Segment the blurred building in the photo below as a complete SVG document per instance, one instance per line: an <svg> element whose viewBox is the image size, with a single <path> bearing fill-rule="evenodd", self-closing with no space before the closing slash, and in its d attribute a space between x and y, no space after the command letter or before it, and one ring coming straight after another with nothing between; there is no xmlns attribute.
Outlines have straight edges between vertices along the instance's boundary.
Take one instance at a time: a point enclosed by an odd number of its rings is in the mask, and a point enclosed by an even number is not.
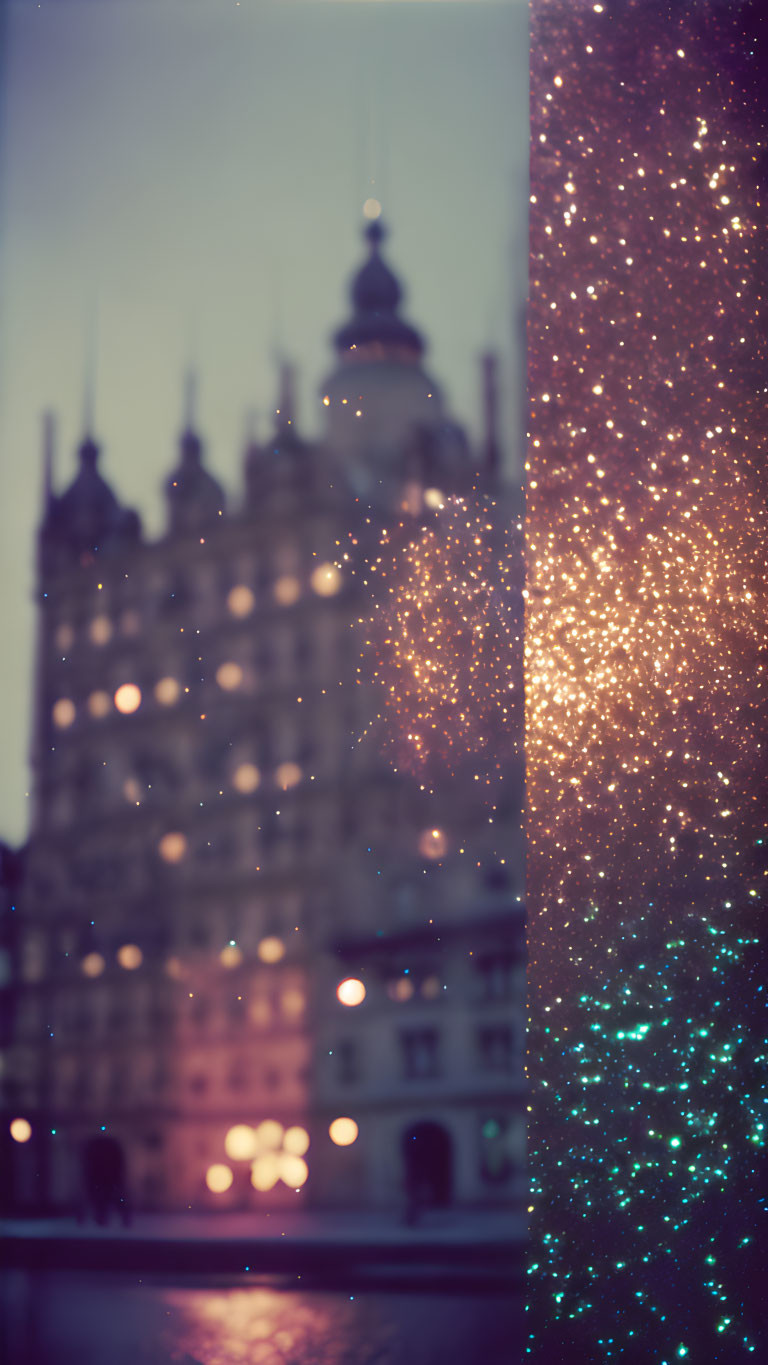
<svg viewBox="0 0 768 1365"><path fill-rule="evenodd" d="M500 482L493 363L483 364L486 427L482 451L472 451L422 362L425 341L400 315L401 287L381 255L382 228L367 226L368 258L351 283L352 317L335 333L335 365L320 394L328 423L321 441L305 442L295 426L291 371L283 367L273 436L246 444L242 495L232 507L206 465L190 390L174 469L166 480L167 530L151 543L105 481L90 432L80 445L76 478L61 494L52 487L52 432L47 430L45 502L38 547L39 633L33 767L34 816L18 898L4 1100L7 1118L26 1121L13 1148L17 1208L74 1206L83 1144L103 1132L121 1144L135 1205L146 1208L295 1206L298 1196L317 1205L391 1206L402 1201L468 1206L518 1201L524 1160L523 1047L524 960L522 762L513 771L491 835L487 809L471 782L447 781L431 794L386 761L374 742L358 742L376 708L353 625L367 608L361 567L382 526L403 519L417 528L427 502L479 488L495 497L504 518L520 511Z"/></svg>

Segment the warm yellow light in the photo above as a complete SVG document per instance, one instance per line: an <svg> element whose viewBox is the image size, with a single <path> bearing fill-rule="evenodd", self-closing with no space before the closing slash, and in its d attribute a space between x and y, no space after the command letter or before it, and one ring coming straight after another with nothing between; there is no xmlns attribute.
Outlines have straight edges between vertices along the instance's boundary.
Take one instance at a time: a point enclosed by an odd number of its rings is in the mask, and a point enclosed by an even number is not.
<svg viewBox="0 0 768 1365"><path fill-rule="evenodd" d="M351 1007L361 1004L366 995L366 987L361 980L354 978L348 978L339 983L336 992L337 998L343 1005Z"/></svg>
<svg viewBox="0 0 768 1365"><path fill-rule="evenodd" d="M168 958L165 964L165 970L167 975L174 979L180 979L183 974L183 967L179 958L173 956Z"/></svg>
<svg viewBox="0 0 768 1365"><path fill-rule="evenodd" d="M227 595L227 605L231 614L238 618L243 618L250 614L255 604L255 597L253 592L248 586L240 584L233 587Z"/></svg>
<svg viewBox="0 0 768 1365"><path fill-rule="evenodd" d="M141 619L139 613L134 609L127 609L121 616L120 624L122 632L127 636L134 636L139 633L141 626Z"/></svg>
<svg viewBox="0 0 768 1365"><path fill-rule="evenodd" d="M307 1151L310 1145L310 1136L306 1129L297 1125L286 1130L283 1139L283 1148L284 1152L299 1156L303 1156Z"/></svg>
<svg viewBox="0 0 768 1365"><path fill-rule="evenodd" d="M338 568L333 563L322 563L313 570L310 580L313 589L319 596L334 596L339 590L342 583L342 575Z"/></svg>
<svg viewBox="0 0 768 1365"><path fill-rule="evenodd" d="M154 691L155 698L160 704L168 706L175 704L180 695L181 689L180 685L177 679L171 676L167 676L160 679L155 686Z"/></svg>
<svg viewBox="0 0 768 1365"><path fill-rule="evenodd" d="M281 939L275 936L269 936L260 941L257 951L259 957L262 962L272 964L279 962L284 957L285 951L285 946Z"/></svg>
<svg viewBox="0 0 768 1365"><path fill-rule="evenodd" d="M95 718L102 718L110 712L112 705L112 700L110 696L107 692L98 690L91 693L87 701L88 710L91 716Z"/></svg>
<svg viewBox="0 0 768 1365"><path fill-rule="evenodd" d="M274 597L279 604L285 606L291 605L297 601L301 593L301 587L298 579L292 575L283 575L276 580L273 587Z"/></svg>
<svg viewBox="0 0 768 1365"><path fill-rule="evenodd" d="M439 978L435 976L428 976L423 982L421 988L421 993L424 998L429 999L434 999L440 994L441 984Z"/></svg>
<svg viewBox="0 0 768 1365"><path fill-rule="evenodd" d="M414 990L412 981L408 977L404 976L389 984L387 990L391 998L399 1002L404 1002L408 1000L413 996Z"/></svg>
<svg viewBox="0 0 768 1365"><path fill-rule="evenodd" d="M279 1156L279 1165L280 1177L285 1184L291 1188L296 1189L300 1188L305 1184L309 1173L307 1164L301 1156L292 1154L284 1151Z"/></svg>
<svg viewBox="0 0 768 1365"><path fill-rule="evenodd" d="M424 492L424 502L429 508L438 509L444 505L445 497L441 490L434 488L427 488Z"/></svg>
<svg viewBox="0 0 768 1365"><path fill-rule="evenodd" d="M280 1003L283 1013L291 1017L296 1017L302 1014L304 1010L306 1002L304 992L297 988L289 988L283 992L280 998Z"/></svg>
<svg viewBox="0 0 768 1365"><path fill-rule="evenodd" d="M235 968L241 964L243 960L243 954L241 949L235 944L227 944L220 952L219 957L221 964L226 968L230 969Z"/></svg>
<svg viewBox="0 0 768 1365"><path fill-rule="evenodd" d="M32 1134L32 1128L29 1122L25 1118L19 1117L12 1120L9 1126L10 1134L13 1140L19 1143L24 1143L28 1141Z"/></svg>
<svg viewBox="0 0 768 1365"><path fill-rule="evenodd" d="M101 975L105 968L106 963L104 957L99 952L90 952L81 960L81 971L87 976L93 978Z"/></svg>
<svg viewBox="0 0 768 1365"><path fill-rule="evenodd" d="M140 948L135 944L125 944L120 947L117 953L117 959L120 966L127 970L134 970L140 967L143 960L143 954Z"/></svg>
<svg viewBox="0 0 768 1365"><path fill-rule="evenodd" d="M302 773L301 767L296 763L292 761L288 761L279 765L275 771L275 782L280 789L286 790L296 785L301 781Z"/></svg>
<svg viewBox="0 0 768 1365"><path fill-rule="evenodd" d="M216 672L216 680L219 686L224 690L235 690L241 685L243 678L243 670L241 666L233 661L228 661L221 664Z"/></svg>
<svg viewBox="0 0 768 1365"><path fill-rule="evenodd" d="M132 683L125 683L116 690L114 697L115 706L122 714L131 714L139 708L142 698L141 692L138 686Z"/></svg>
<svg viewBox="0 0 768 1365"><path fill-rule="evenodd" d="M103 645L107 643L112 635L112 624L107 616L102 615L93 619L89 628L89 637L92 643L99 645Z"/></svg>
<svg viewBox="0 0 768 1365"><path fill-rule="evenodd" d="M268 1151L278 1149L282 1143L284 1132L283 1126L275 1120L268 1119L261 1122L255 1130L255 1138L258 1151Z"/></svg>
<svg viewBox="0 0 768 1365"><path fill-rule="evenodd" d="M76 713L76 709L72 700L68 698L60 698L55 703L52 709L52 715L53 721L57 728L68 728L74 721Z"/></svg>
<svg viewBox="0 0 768 1365"><path fill-rule="evenodd" d="M234 1176L231 1168L221 1163L217 1163L210 1166L207 1171L205 1178L206 1184L209 1190L214 1193L222 1193L227 1191L231 1186L233 1182Z"/></svg>
<svg viewBox="0 0 768 1365"><path fill-rule="evenodd" d="M265 1027L270 1023L272 1014L270 1002L268 998L263 996L257 996L251 999L248 1008L249 1017L254 1024L260 1027Z"/></svg>
<svg viewBox="0 0 768 1365"><path fill-rule="evenodd" d="M182 833L174 831L165 834L159 841L158 850L162 859L169 863L178 863L185 856L187 849L187 839Z"/></svg>
<svg viewBox="0 0 768 1365"><path fill-rule="evenodd" d="M445 834L441 829L430 829L422 832L419 838L419 850L423 856L431 860L441 859L445 854L448 846Z"/></svg>
<svg viewBox="0 0 768 1365"><path fill-rule="evenodd" d="M352 1144L356 1141L359 1131L357 1123L349 1117L338 1117L331 1123L328 1131L333 1143L339 1146L347 1146Z"/></svg>
<svg viewBox="0 0 768 1365"><path fill-rule="evenodd" d="M246 762L239 765L233 774L232 781L235 788L242 794L249 794L255 791L260 785L261 775L257 766L250 762Z"/></svg>
<svg viewBox="0 0 768 1365"><path fill-rule="evenodd" d="M67 624L62 624L57 630L54 637L56 646L59 649L65 651L70 649L74 642L74 632L72 627Z"/></svg>
<svg viewBox="0 0 768 1365"><path fill-rule="evenodd" d="M257 1157L251 1168L251 1183L256 1190L263 1192L271 1190L280 1178L280 1162L277 1152L266 1152Z"/></svg>
<svg viewBox="0 0 768 1365"><path fill-rule="evenodd" d="M366 219L375 220L381 215L382 209L381 203L375 198L370 197L364 202L363 209L363 214Z"/></svg>
<svg viewBox="0 0 768 1365"><path fill-rule="evenodd" d="M250 1125L240 1124L234 1126L227 1132L224 1142L225 1153L231 1160L252 1160L255 1156L258 1149L256 1134Z"/></svg>

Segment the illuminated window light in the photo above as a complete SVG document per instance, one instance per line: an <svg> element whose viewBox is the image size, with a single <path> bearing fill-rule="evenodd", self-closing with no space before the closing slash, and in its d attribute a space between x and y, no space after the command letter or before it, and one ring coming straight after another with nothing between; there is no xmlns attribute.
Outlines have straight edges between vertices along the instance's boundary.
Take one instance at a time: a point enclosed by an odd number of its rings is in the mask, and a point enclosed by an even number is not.
<svg viewBox="0 0 768 1365"><path fill-rule="evenodd" d="M278 1159L280 1178L287 1186L293 1189L299 1189L306 1183L309 1172L307 1164L301 1156L284 1151L279 1154Z"/></svg>
<svg viewBox="0 0 768 1365"><path fill-rule="evenodd" d="M241 685L243 678L243 670L241 666L235 662L228 661L221 664L216 672L216 680L218 685L224 690L230 691L235 690Z"/></svg>
<svg viewBox="0 0 768 1365"><path fill-rule="evenodd" d="M89 695L87 704L88 710L91 716L97 719L105 717L110 711L112 707L112 700L109 694L104 691L95 691Z"/></svg>
<svg viewBox="0 0 768 1365"><path fill-rule="evenodd" d="M342 575L338 568L332 563L322 563L313 570L310 579L311 586L318 595L327 597L335 595L339 590L342 584Z"/></svg>
<svg viewBox="0 0 768 1365"><path fill-rule="evenodd" d="M302 771L300 766L292 760L279 765L275 771L275 781L281 790L287 790L300 782L302 777Z"/></svg>
<svg viewBox="0 0 768 1365"><path fill-rule="evenodd" d="M154 689L154 694L157 701L162 705L169 706L175 704L179 698L181 691L180 685L176 678L169 676L165 676L158 681Z"/></svg>
<svg viewBox="0 0 768 1365"><path fill-rule="evenodd" d="M57 728L64 729L70 727L75 719L76 713L76 709L72 700L68 698L60 698L55 703L52 709L52 715L53 721Z"/></svg>
<svg viewBox="0 0 768 1365"><path fill-rule="evenodd" d="M261 779L260 770L252 763L246 762L239 765L232 776L232 782L237 791L243 794L249 794L253 792L259 787Z"/></svg>
<svg viewBox="0 0 768 1365"><path fill-rule="evenodd" d="M234 1175L231 1168L221 1163L215 1163L206 1170L205 1182L209 1190L214 1193L224 1193L232 1186Z"/></svg>
<svg viewBox="0 0 768 1365"><path fill-rule="evenodd" d="M256 1155L258 1148L256 1133L250 1125L238 1124L229 1129L224 1140L224 1146L226 1154L231 1160L252 1160Z"/></svg>
<svg viewBox="0 0 768 1365"><path fill-rule="evenodd" d="M265 1152L258 1156L253 1163L251 1170L251 1183L258 1192L267 1192L275 1186L280 1178L280 1161L277 1152Z"/></svg>
<svg viewBox="0 0 768 1365"><path fill-rule="evenodd" d="M81 970L86 977L94 978L102 974L105 969L106 963L102 954L94 951L86 955L81 962Z"/></svg>
<svg viewBox="0 0 768 1365"><path fill-rule="evenodd" d="M54 642L58 650L66 651L70 649L74 642L74 631L70 624L63 624L55 631Z"/></svg>
<svg viewBox="0 0 768 1365"><path fill-rule="evenodd" d="M257 951L258 956L261 961L268 964L273 964L278 962L285 956L285 946L282 940L276 936L267 936L258 944Z"/></svg>
<svg viewBox="0 0 768 1365"><path fill-rule="evenodd" d="M359 1129L357 1123L350 1117L338 1117L329 1126L329 1135L333 1143L338 1146L348 1146L354 1143L358 1137Z"/></svg>
<svg viewBox="0 0 768 1365"><path fill-rule="evenodd" d="M181 861L187 852L187 839L182 833L174 831L165 834L159 842L158 849L161 858L167 863L177 863Z"/></svg>
<svg viewBox="0 0 768 1365"><path fill-rule="evenodd" d="M89 637L92 643L100 646L109 642L113 632L112 624L107 616L101 615L92 620L89 627Z"/></svg>
<svg viewBox="0 0 768 1365"><path fill-rule="evenodd" d="M22 1117L17 1117L10 1122L9 1129L10 1134L13 1140L18 1143L25 1143L32 1137L32 1128L28 1120Z"/></svg>
<svg viewBox="0 0 768 1365"><path fill-rule="evenodd" d="M446 854L448 845L445 833L439 829L428 829L421 833L418 844L420 853L425 857L431 860L438 860Z"/></svg>
<svg viewBox="0 0 768 1365"><path fill-rule="evenodd" d="M344 1006L353 1007L362 1003L366 996L366 987L361 980L354 978L347 978L337 985L336 996Z"/></svg>
<svg viewBox="0 0 768 1365"><path fill-rule="evenodd" d="M297 1124L287 1129L283 1137L283 1150L288 1153L298 1156L304 1156L310 1145L310 1136L307 1130Z"/></svg>
<svg viewBox="0 0 768 1365"><path fill-rule="evenodd" d="M273 587L273 593L276 600L280 605L285 606L291 605L297 601L301 594L301 587L298 579L292 575L283 575L276 580Z"/></svg>
<svg viewBox="0 0 768 1365"><path fill-rule="evenodd" d="M227 607L231 614L238 618L244 618L251 613L255 605L255 596L252 590L246 585L241 584L233 587L227 595Z"/></svg>
<svg viewBox="0 0 768 1365"><path fill-rule="evenodd" d="M227 944L221 951L219 955L219 960L224 968L231 969L238 967L243 961L243 954L241 949L235 944Z"/></svg>
<svg viewBox="0 0 768 1365"><path fill-rule="evenodd" d="M132 714L141 706L142 695L138 686L132 683L126 683L118 687L114 695L115 707L123 714Z"/></svg>
<svg viewBox="0 0 768 1365"><path fill-rule="evenodd" d="M124 944L119 949L117 953L117 960L120 966L126 970L136 970L141 966L143 959L143 954L141 949L135 944Z"/></svg>

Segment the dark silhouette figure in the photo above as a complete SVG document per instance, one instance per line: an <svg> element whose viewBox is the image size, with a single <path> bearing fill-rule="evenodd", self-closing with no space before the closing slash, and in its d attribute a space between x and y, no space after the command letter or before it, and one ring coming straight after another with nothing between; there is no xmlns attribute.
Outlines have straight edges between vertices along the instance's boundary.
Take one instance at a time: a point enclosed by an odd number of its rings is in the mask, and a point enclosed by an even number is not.
<svg viewBox="0 0 768 1365"><path fill-rule="evenodd" d="M83 1218L92 1215L98 1224L106 1224L113 1212L119 1215L124 1225L128 1226L131 1220L131 1213L128 1196L125 1159L122 1147L113 1137L98 1136L88 1140L83 1147L82 1160L83 1182Z"/></svg>

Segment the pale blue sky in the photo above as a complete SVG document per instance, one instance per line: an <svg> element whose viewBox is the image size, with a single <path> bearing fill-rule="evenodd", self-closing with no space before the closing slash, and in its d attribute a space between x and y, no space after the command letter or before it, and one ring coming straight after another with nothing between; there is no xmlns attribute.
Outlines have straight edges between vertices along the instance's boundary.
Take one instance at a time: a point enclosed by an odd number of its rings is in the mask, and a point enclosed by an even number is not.
<svg viewBox="0 0 768 1365"><path fill-rule="evenodd" d="M211 466L236 498L245 411L274 406L274 351L279 345L299 367L299 422L309 434L318 427L318 385L333 363L328 334L346 317L348 276L362 258L361 207L369 193L381 199L391 232L387 256L407 287L405 314L430 340L427 364L446 389L455 415L475 431L478 415L477 355L490 344L500 349L507 374L508 420L512 422L514 295L523 289L527 251L527 6L518 0L154 0L13 0L6 5L0 158L0 543L5 656L0 734L0 838L18 842L25 836L30 675L33 648L32 555L39 496L41 410L50 406L58 418L58 484L71 478L80 430L87 336L96 320L95 430L103 446L103 471L123 500L139 509L151 534L161 527L160 485L172 464L180 418L182 370L191 358L200 371L199 421Z"/></svg>

